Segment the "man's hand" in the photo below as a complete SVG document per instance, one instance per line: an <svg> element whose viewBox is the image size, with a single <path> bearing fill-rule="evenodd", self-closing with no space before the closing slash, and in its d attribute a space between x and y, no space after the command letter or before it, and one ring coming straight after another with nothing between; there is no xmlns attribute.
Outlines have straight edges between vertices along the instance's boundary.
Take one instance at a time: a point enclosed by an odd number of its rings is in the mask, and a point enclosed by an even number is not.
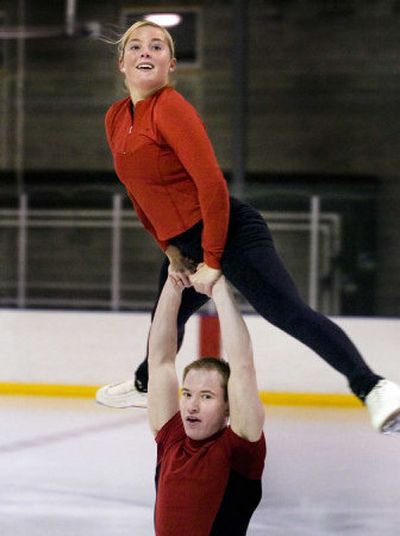
<svg viewBox="0 0 400 536"><path fill-rule="evenodd" d="M192 275L189 276L190 281L193 286L197 292L205 294L211 298L212 290L213 286L220 277L222 272L218 269L213 268L204 263L200 263L197 268L196 272Z"/></svg>
<svg viewBox="0 0 400 536"><path fill-rule="evenodd" d="M168 274L170 279L175 286L182 290L192 286L189 276L195 272L196 266L192 260L187 258L182 255L179 249L174 246L170 245L165 252L169 260Z"/></svg>

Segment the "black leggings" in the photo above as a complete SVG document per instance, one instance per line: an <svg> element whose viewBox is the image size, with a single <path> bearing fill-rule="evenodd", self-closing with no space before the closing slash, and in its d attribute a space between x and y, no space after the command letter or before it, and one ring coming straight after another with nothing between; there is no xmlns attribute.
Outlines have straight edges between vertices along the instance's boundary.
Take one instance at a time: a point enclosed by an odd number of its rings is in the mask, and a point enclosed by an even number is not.
<svg viewBox="0 0 400 536"><path fill-rule="evenodd" d="M290 276L283 265L275 250L269 229L260 214L248 204L231 197L230 219L227 240L221 263L223 274L242 294L260 315L271 323L297 339L313 350L335 369L347 377L351 389L362 401L380 378L367 365L354 345L342 329L325 316L311 309L301 298ZM201 236L203 224L199 223L181 235L170 240L170 243L178 247L183 255L197 262L202 262ZM184 334L185 324L192 314L208 301L208 297L190 288L183 291L182 302L178 315L178 347L180 347ZM142 384L147 385L148 370L146 358L136 371L136 377ZM168 276L168 259L162 265L159 282L159 295ZM152 313L153 318L158 298Z"/></svg>

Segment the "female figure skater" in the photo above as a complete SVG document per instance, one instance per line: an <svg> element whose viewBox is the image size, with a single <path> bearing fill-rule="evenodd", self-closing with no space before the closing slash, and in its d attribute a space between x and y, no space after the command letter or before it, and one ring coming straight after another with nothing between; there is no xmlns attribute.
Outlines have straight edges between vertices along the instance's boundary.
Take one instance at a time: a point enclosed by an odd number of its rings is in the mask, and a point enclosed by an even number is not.
<svg viewBox="0 0 400 536"><path fill-rule="evenodd" d="M168 275L177 286L184 289L178 319L178 347L181 343L186 320L207 301L213 285L222 273L243 295L259 314L271 323L308 346L339 372L345 375L354 394L368 406L374 428L384 432L400 431L400 387L376 374L370 369L346 334L331 320L309 308L301 299L292 280L277 255L269 229L260 214L246 203L229 196L228 189L203 124L195 109L169 84L169 76L176 68L173 40L166 29L148 21L139 21L131 26L119 41L119 67L129 91L129 96L113 104L106 114L106 132L117 175L125 187L140 220L166 254L160 277L160 292ZM147 357L135 372L135 379L101 388L96 394L97 402L114 407L145 406L148 377Z"/></svg>

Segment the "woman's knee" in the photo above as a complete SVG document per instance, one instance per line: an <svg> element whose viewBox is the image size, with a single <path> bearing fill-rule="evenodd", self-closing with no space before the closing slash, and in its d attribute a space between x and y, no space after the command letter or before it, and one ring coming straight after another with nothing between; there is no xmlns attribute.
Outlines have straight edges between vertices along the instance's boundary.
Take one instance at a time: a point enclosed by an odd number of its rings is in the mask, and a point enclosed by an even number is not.
<svg viewBox="0 0 400 536"><path fill-rule="evenodd" d="M303 302L299 299L289 299L281 297L276 300L269 302L267 307L262 310L256 308L257 311L272 324L277 327L288 333L296 334L303 331L310 322L313 322L314 312Z"/></svg>

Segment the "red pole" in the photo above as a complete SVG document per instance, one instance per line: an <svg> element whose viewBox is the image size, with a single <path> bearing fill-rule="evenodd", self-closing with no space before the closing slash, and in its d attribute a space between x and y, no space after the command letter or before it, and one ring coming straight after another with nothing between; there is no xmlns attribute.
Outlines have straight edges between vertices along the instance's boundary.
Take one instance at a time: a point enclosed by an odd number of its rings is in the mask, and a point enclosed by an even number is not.
<svg viewBox="0 0 400 536"><path fill-rule="evenodd" d="M206 357L221 357L221 352L220 329L218 316L213 314L200 315L199 344L199 358Z"/></svg>

